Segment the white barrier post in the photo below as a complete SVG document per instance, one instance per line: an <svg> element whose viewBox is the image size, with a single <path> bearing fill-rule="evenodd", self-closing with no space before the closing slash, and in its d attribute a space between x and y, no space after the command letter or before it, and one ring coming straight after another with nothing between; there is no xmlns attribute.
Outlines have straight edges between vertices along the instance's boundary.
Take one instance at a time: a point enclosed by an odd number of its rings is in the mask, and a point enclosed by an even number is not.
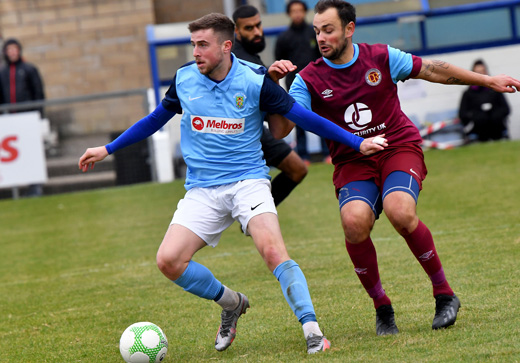
<svg viewBox="0 0 520 363"><path fill-rule="evenodd" d="M167 127L163 127L162 129L152 135L151 142L148 143L151 153L151 158L152 174L154 181L161 183L166 183L174 180L173 155L170 139L169 130ZM150 114L155 108L155 105L153 89L148 89L148 98L149 110Z"/></svg>
<svg viewBox="0 0 520 363"><path fill-rule="evenodd" d="M42 137L40 115L38 111L21 113L0 115L0 188L15 188L21 186L33 184L43 184L47 182L47 172L43 141ZM17 197L17 191L13 190L14 197Z"/></svg>

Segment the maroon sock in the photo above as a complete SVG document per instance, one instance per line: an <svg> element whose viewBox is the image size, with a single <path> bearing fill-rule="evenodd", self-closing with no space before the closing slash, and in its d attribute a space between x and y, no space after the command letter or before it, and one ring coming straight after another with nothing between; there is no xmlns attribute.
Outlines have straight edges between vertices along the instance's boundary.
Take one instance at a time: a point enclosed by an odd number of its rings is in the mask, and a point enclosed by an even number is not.
<svg viewBox="0 0 520 363"><path fill-rule="evenodd" d="M391 305L391 302L382 287L379 275L376 251L370 237L358 244L353 244L347 241L346 242L346 248L353 263L358 277L366 291L373 300L376 309L382 305Z"/></svg>
<svg viewBox="0 0 520 363"><path fill-rule="evenodd" d="M430 230L419 220L417 228L409 235L404 237L410 249L432 281L433 291L433 295L436 296L440 294L452 295L454 294L446 279L442 265L437 253Z"/></svg>

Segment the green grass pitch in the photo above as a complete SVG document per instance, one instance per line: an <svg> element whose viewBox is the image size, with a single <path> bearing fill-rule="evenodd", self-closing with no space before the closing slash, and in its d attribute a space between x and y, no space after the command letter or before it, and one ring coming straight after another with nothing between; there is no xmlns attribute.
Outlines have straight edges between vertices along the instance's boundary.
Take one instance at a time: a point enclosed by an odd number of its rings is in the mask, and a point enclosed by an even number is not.
<svg viewBox="0 0 520 363"><path fill-rule="evenodd" d="M165 184L147 184L30 199L0 201L0 362L122 362L118 346L120 336L127 326L137 321L150 321L160 326L168 337L170 347L165 362L232 361L267 362L327 361L346 362L389 362L446 361L491 362L520 361L520 286L518 277L520 256L520 141L478 144L447 151L426 151L425 156L429 172L419 199L418 214L432 232L449 281L461 300L462 306L456 325L444 331L431 331L434 306L429 279L384 215L377 222L372 235L378 254L383 285L393 302L400 335L379 338L375 334L375 314L370 300L356 277L346 251L331 179L332 165L313 164L306 179L279 208L281 227L291 257L299 263L307 277L320 325L333 346L324 354L308 357L301 328L284 299L278 283L262 262L250 238L241 235L237 223L227 230L217 248L204 248L194 259L207 266L225 284L248 295L252 308L239 320L237 339L227 351L218 353L212 345L219 324L220 310L216 304L191 296L162 276L155 264L155 254L179 200L184 194L182 181Z"/></svg>

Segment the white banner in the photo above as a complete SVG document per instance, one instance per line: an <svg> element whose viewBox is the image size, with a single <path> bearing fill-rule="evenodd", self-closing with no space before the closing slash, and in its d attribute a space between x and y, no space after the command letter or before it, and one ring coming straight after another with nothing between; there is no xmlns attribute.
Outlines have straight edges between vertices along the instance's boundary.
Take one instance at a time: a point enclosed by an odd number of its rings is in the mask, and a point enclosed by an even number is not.
<svg viewBox="0 0 520 363"><path fill-rule="evenodd" d="M22 186L32 184L44 184L47 180L47 172L42 135L42 127L39 112L27 112L23 113L9 114L0 115L0 188Z"/></svg>

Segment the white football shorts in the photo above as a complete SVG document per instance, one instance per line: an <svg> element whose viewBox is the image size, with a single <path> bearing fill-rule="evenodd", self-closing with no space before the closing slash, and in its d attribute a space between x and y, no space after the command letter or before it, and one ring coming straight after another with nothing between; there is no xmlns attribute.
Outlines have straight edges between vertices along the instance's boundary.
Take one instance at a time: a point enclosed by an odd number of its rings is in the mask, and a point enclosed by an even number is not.
<svg viewBox="0 0 520 363"><path fill-rule="evenodd" d="M196 187L188 190L183 199L180 200L172 219L171 224L179 224L189 229L196 234L210 246L215 247L218 243L222 232L226 229L236 220L241 224L243 232L248 236L247 227L250 219L258 214L271 213L278 214L270 191L271 185L268 179L248 179L238 182L212 187L200 188Z"/></svg>

